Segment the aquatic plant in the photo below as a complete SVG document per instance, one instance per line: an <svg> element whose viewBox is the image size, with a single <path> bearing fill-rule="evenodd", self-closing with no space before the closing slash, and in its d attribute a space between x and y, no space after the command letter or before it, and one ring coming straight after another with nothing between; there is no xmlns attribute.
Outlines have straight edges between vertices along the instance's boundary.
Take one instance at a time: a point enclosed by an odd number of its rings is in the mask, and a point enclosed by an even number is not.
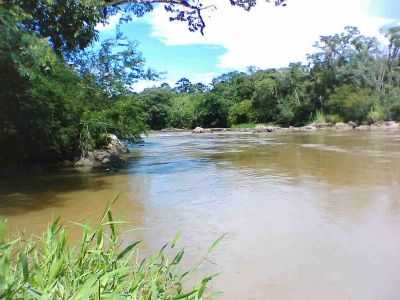
<svg viewBox="0 0 400 300"><path fill-rule="evenodd" d="M134 242L121 248L120 236L118 228L121 222L114 221L110 210L107 209L99 225L92 230L86 225L82 225L82 239L78 246L70 246L67 231L57 219L47 230L42 237L34 240L26 241L22 238L9 241L5 240L5 228L6 222L0 221L0 299L74 299L155 299L176 300L180 299L195 300L204 299L208 283L214 276L204 278L196 285L189 289L184 288L184 282L194 269L185 272L181 271L181 264L184 254L184 250L175 250L177 239L171 243L165 245L154 255L144 259L139 259L137 249L139 242ZM175 255L167 255L166 251L171 252L171 248Z"/></svg>

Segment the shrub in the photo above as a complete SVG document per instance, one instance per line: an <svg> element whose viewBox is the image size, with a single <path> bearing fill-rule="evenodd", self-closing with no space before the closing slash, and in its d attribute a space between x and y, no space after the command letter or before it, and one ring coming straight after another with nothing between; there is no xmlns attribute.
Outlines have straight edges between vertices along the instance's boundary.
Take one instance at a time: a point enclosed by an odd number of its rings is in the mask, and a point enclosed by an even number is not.
<svg viewBox="0 0 400 300"><path fill-rule="evenodd" d="M380 105L376 104L371 108L371 109L369 113L368 114L367 119L368 123L372 124L377 122L382 121L385 119L385 114L383 109Z"/></svg>
<svg viewBox="0 0 400 300"><path fill-rule="evenodd" d="M400 119L400 88L396 87L398 88L393 88L389 90L382 100L382 104L385 112L385 118L387 119L399 121Z"/></svg>
<svg viewBox="0 0 400 300"><path fill-rule="evenodd" d="M335 114L330 114L326 115L326 121L329 123L334 124L338 123L343 122L343 120L339 115Z"/></svg>
<svg viewBox="0 0 400 300"><path fill-rule="evenodd" d="M37 299L133 299L156 299L165 300L180 299L193 300L202 299L208 284L212 277L205 278L197 285L187 290L183 286L183 282L191 272L183 272L179 270L184 254L183 250L175 250L176 241L166 245L156 254L140 261L136 258L138 242L131 243L122 250L118 236L117 222L113 221L111 213L107 211L100 225L94 230L90 230L87 226L83 226L82 240L79 246L75 248L69 245L68 235L66 230L57 221L52 224L42 238L36 241L25 242L21 239L13 241L4 241L4 222L0 222L0 298L5 300L18 299L32 300ZM171 259L165 252L169 247L177 254Z"/></svg>
<svg viewBox="0 0 400 300"><path fill-rule="evenodd" d="M192 128L196 125L195 122L195 109L199 101L199 94L179 94L171 99L171 105L168 111L168 119L167 123L168 127L179 128Z"/></svg>
<svg viewBox="0 0 400 300"><path fill-rule="evenodd" d="M228 106L226 102L220 97L216 95L211 93L212 94L205 95L200 101L195 110L195 114L196 126L209 127L227 127L228 123Z"/></svg>
<svg viewBox="0 0 400 300"><path fill-rule="evenodd" d="M317 110L314 115L312 121L312 122L316 124L320 124L327 123L326 117L324 113L320 110Z"/></svg>
<svg viewBox="0 0 400 300"><path fill-rule="evenodd" d="M367 120L370 111L374 104L378 102L376 95L369 89L361 89L351 86L345 85L336 89L333 94L331 94L328 100L327 107L328 111L332 114L336 114L343 118L344 122L353 121L360 123Z"/></svg>
<svg viewBox="0 0 400 300"><path fill-rule="evenodd" d="M252 102L249 100L245 100L235 104L230 108L229 113L229 123L230 125L234 125L253 122L255 119L255 114L252 106Z"/></svg>
<svg viewBox="0 0 400 300"><path fill-rule="evenodd" d="M295 117L295 113L293 109L293 105L288 101L283 101L278 103L277 108L278 112L277 116L277 120L276 120L278 124L286 126L291 125L293 122Z"/></svg>

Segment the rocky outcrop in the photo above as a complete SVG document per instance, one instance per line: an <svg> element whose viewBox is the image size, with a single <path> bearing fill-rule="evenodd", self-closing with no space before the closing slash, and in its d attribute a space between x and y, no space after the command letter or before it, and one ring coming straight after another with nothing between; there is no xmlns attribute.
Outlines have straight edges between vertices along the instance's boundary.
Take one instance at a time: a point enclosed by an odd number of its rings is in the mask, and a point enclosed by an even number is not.
<svg viewBox="0 0 400 300"><path fill-rule="evenodd" d="M191 132L195 134L204 133L218 133L223 132L236 133L258 133L293 132L311 132L319 130L327 130L348 131L355 130L359 131L376 130L400 130L400 124L396 122L392 121L381 122L368 125L359 125L356 123L351 121L347 123L339 122L335 124L329 123L314 123L301 127L295 127L291 126L287 128L277 126L273 126L262 124L256 125L256 128L220 128L206 129L201 127L197 127Z"/></svg>
<svg viewBox="0 0 400 300"><path fill-rule="evenodd" d="M113 134L108 134L106 138L107 138L107 142L106 146L102 149L98 149L93 151L88 152L85 156L80 158L79 160L75 162L74 166L78 168L90 169L95 168L119 168L123 166L126 162L123 155L129 152L127 146L122 142Z"/></svg>
<svg viewBox="0 0 400 300"><path fill-rule="evenodd" d="M370 125L370 129L373 130L395 130L400 128L399 123L397 123L393 121L388 121L384 122L378 122Z"/></svg>
<svg viewBox="0 0 400 300"><path fill-rule="evenodd" d="M338 123L336 123L334 127L337 130L353 130L353 124L346 123L340 122Z"/></svg>
<svg viewBox="0 0 400 300"><path fill-rule="evenodd" d="M197 128L193 129L192 133L198 134L205 133L211 133L212 131L212 129L205 129L201 127L195 127Z"/></svg>
<svg viewBox="0 0 400 300"><path fill-rule="evenodd" d="M303 131L314 131L318 129L315 125L312 124L299 128Z"/></svg>
<svg viewBox="0 0 400 300"><path fill-rule="evenodd" d="M355 128L355 129L359 131L366 131L370 130L370 126L368 125L361 125Z"/></svg>

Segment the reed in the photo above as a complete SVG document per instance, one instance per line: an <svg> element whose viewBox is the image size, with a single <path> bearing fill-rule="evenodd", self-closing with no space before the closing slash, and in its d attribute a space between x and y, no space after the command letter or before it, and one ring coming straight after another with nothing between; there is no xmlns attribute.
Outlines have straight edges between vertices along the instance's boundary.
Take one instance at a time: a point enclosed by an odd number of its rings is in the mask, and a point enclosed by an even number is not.
<svg viewBox="0 0 400 300"><path fill-rule="evenodd" d="M111 211L107 209L99 225L92 229L82 224L82 238L78 246L70 246L67 230L56 220L41 237L34 240L25 241L21 238L9 241L5 239L5 228L6 222L0 221L0 299L69 299L73 300L88 299L155 299L176 300L180 299L195 300L205 299L208 283L214 276L206 277L189 289L184 287L184 283L194 270L182 271L181 263L185 251L176 249L176 240L165 245L155 254L144 259L138 259L138 241L121 248L119 225L122 223L114 221ZM174 252L172 256L165 253Z"/></svg>

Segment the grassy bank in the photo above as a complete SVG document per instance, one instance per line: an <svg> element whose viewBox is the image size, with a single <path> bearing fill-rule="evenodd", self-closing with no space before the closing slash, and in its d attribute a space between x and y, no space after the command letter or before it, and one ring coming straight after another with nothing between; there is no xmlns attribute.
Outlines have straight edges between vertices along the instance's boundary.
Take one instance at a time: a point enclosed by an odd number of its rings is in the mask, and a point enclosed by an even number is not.
<svg viewBox="0 0 400 300"><path fill-rule="evenodd" d="M10 241L5 239L5 232L6 222L0 221L0 299L126 299L192 299L204 299L205 292L208 284L212 277L205 278L188 290L184 288L184 283L191 271L183 272L180 265L184 254L184 250L175 250L176 241L165 245L158 253L140 261L137 256L138 241L121 248L117 226L119 222L114 222L110 211L106 211L100 225L92 230L83 225L82 239L78 247L74 247L69 244L68 233L56 220L42 237L34 240L26 241L22 238ZM166 254L166 251L176 253L172 257Z"/></svg>

